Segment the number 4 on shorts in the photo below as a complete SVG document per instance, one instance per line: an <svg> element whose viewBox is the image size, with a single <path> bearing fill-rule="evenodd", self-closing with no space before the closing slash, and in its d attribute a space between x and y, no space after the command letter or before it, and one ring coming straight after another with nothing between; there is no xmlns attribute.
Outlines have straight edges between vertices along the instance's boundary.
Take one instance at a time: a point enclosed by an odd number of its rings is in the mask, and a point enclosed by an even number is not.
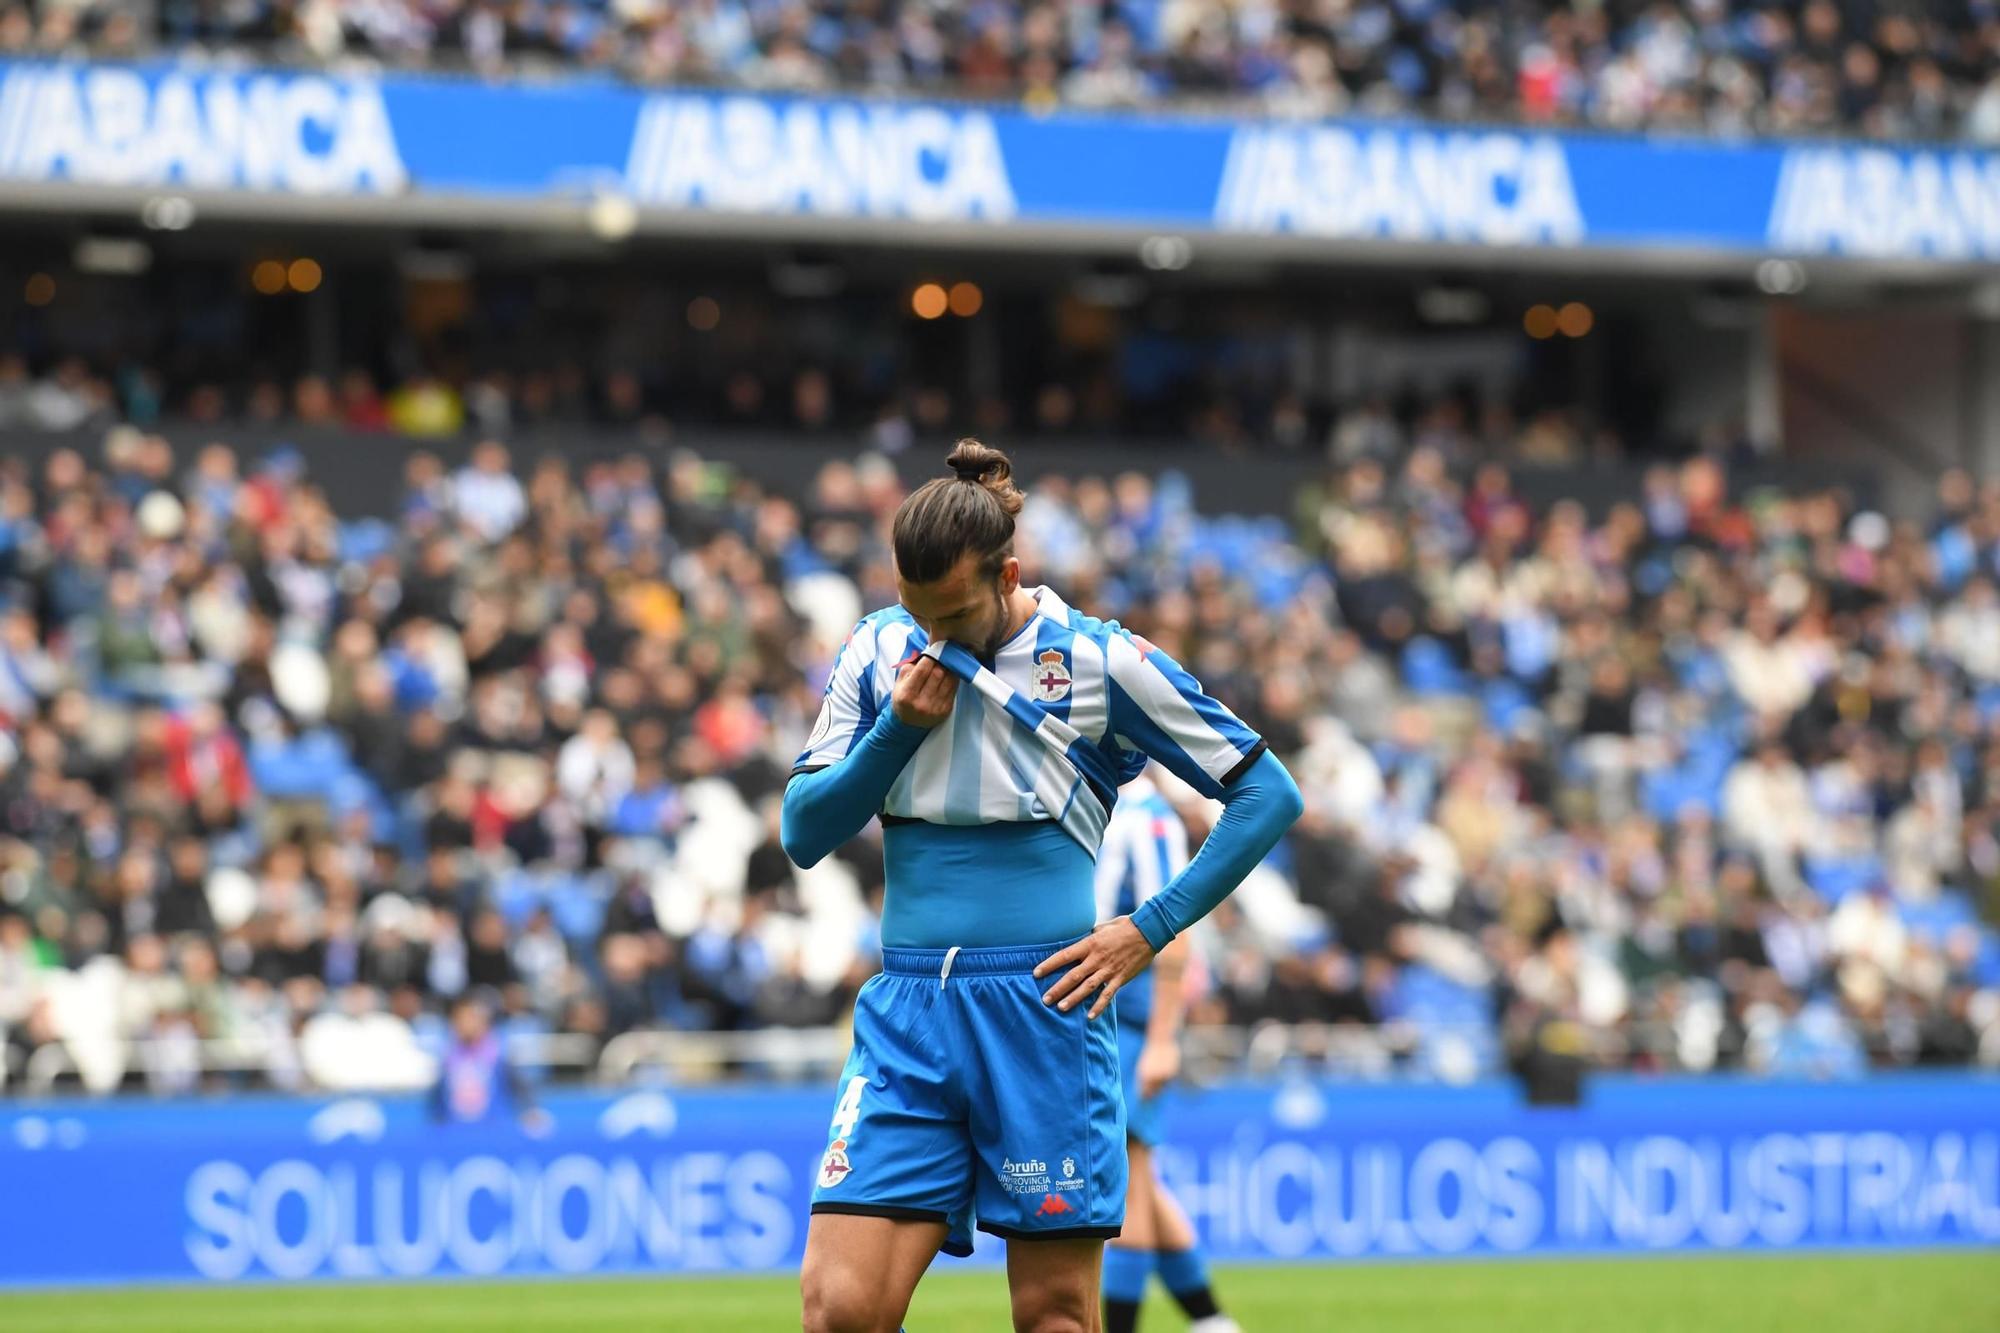
<svg viewBox="0 0 2000 1333"><path fill-rule="evenodd" d="M862 1093L868 1081L866 1075L857 1075L850 1078L838 1102L832 1121L832 1127L837 1137L852 1138L860 1115Z"/></svg>

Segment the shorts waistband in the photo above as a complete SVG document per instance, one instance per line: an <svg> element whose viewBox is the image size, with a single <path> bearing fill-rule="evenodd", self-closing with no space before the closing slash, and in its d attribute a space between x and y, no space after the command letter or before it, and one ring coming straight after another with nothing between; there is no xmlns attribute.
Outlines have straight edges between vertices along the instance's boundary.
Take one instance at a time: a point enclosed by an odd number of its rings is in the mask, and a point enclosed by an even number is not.
<svg viewBox="0 0 2000 1333"><path fill-rule="evenodd" d="M885 947L883 952L883 973L940 978L950 954L950 976L1028 974L1046 958L1084 937L1080 937L1044 944L995 947L946 949Z"/></svg>

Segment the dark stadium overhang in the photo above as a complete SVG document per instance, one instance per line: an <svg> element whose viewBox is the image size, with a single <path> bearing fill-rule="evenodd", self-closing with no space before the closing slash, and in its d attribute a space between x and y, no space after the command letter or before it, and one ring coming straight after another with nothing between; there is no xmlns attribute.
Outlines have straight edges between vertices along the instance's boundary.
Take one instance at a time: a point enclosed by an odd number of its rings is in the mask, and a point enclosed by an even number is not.
<svg viewBox="0 0 2000 1333"><path fill-rule="evenodd" d="M1324 237L1014 220L1004 224L636 208L610 237L593 217L604 196L514 199L440 193L319 196L227 190L175 190L11 181L0 192L0 216L46 224L55 220L143 226L164 201L186 201L195 228L217 223L366 228L395 232L519 233L610 252L635 239L797 244L903 251L912 245L987 254L1105 257L1138 263L1147 244L1168 236L1186 242L1188 276L1223 267L1277 263L1396 269L1462 268L1528 274L1562 273L1666 279L1751 279L1760 265L1775 258L1801 266L1822 296L1843 287L1866 288L1885 283L1943 293L2000 277L2000 266L1985 262L1845 256L1806 258L1728 248L1665 245L1507 246Z"/></svg>

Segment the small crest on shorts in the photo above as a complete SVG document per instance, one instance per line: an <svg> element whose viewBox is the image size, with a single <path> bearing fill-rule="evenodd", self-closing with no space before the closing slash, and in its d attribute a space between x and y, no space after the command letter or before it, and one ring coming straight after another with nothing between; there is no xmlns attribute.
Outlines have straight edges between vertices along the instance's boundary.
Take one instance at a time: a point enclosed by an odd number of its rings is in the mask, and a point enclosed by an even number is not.
<svg viewBox="0 0 2000 1333"><path fill-rule="evenodd" d="M823 1157L818 1174L818 1186L823 1189L835 1188L850 1172L852 1167L846 1151L846 1141L842 1138L837 1138L830 1143Z"/></svg>
<svg viewBox="0 0 2000 1333"><path fill-rule="evenodd" d="M1062 1160L1061 1167L1062 1173L1065 1178L1073 1178L1075 1174L1075 1164L1074 1157L1066 1157Z"/></svg>
<svg viewBox="0 0 2000 1333"><path fill-rule="evenodd" d="M1065 698L1070 691L1072 682L1062 651L1054 647L1039 654L1033 676L1034 697L1040 702L1053 703Z"/></svg>

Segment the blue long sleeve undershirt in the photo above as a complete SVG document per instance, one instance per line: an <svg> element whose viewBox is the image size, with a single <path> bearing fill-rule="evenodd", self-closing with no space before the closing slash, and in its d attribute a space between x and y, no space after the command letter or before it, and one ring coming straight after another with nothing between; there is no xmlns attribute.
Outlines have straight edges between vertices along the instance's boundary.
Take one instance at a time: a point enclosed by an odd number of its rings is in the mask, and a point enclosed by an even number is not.
<svg viewBox="0 0 2000 1333"><path fill-rule="evenodd" d="M1156 951L1214 909L1261 862L1303 810L1302 797L1282 762L1267 751L1223 791L1224 811L1195 857L1163 890L1141 906L1131 919ZM781 813L780 844L796 864L809 868L860 831L880 810L890 788L927 734L926 730L903 722L887 708L844 758L828 767L796 774L786 788Z"/></svg>
<svg viewBox="0 0 2000 1333"><path fill-rule="evenodd" d="M846 756L829 766L796 774L786 787L781 810L780 845L800 868L810 868L835 849L858 834L880 810L891 787L929 731L904 722L889 708L884 708L866 734L852 746Z"/></svg>
<svg viewBox="0 0 2000 1333"><path fill-rule="evenodd" d="M1304 810L1301 794L1284 765L1268 750L1223 791L1224 811L1200 848L1180 874L1132 915L1132 921L1156 952L1211 911L1255 869Z"/></svg>

